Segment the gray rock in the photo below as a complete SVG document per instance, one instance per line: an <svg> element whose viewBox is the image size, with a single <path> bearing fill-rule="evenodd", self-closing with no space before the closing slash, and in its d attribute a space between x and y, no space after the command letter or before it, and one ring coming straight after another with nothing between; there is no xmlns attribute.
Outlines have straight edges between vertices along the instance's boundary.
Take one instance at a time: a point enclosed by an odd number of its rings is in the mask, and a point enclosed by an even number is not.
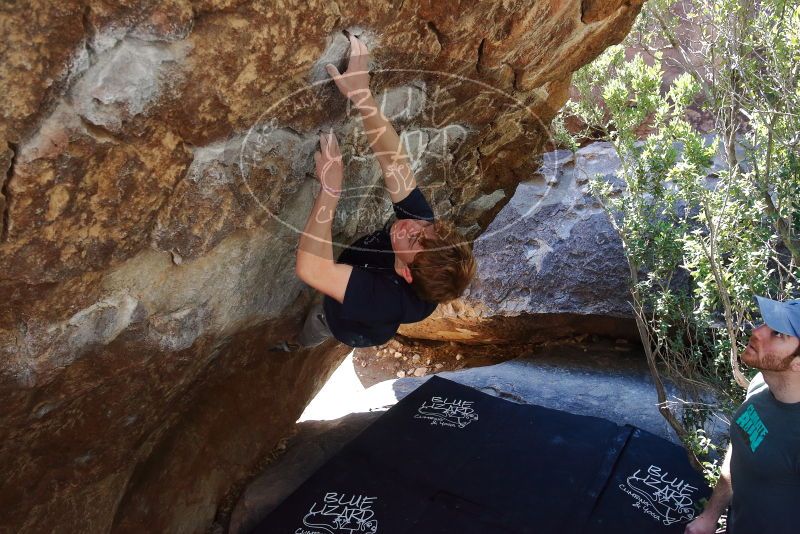
<svg viewBox="0 0 800 534"><path fill-rule="evenodd" d="M182 43L166 43L126 38L99 52L97 60L83 75L74 88L72 96L76 109L80 115L93 124L104 127L114 132L121 132L125 122L134 116L143 113L158 97L171 75L174 79L177 74L167 72L184 60L188 47ZM98 40L98 47L109 46Z"/></svg>
<svg viewBox="0 0 800 534"><path fill-rule="evenodd" d="M424 90L424 82L419 82L422 88L411 85L400 87L392 88L379 95L376 101L380 107L382 113L391 121L400 121L409 120L418 116L422 111L426 102L426 98Z"/></svg>
<svg viewBox="0 0 800 534"><path fill-rule="evenodd" d="M636 338L629 298L629 270L620 240L600 202L590 192L590 181L599 176L619 189L624 183L616 176L620 163L615 151L609 143L595 143L573 152L561 150L545 154L539 171L531 180L519 184L513 197L474 243L474 252L478 265L477 275L463 297L447 305L441 305L427 321L401 327L401 333L410 337L457 339L468 342L494 342L515 340L498 338L498 331L505 329L497 322L498 318L522 318L531 322L531 327L508 333L508 337L520 336L529 341L533 331L554 337L573 334L588 326L578 318L600 317L605 324L595 321L592 332L611 336L619 332ZM543 324L541 316L553 317L558 314L574 316L574 324ZM473 201L484 211L492 194Z"/></svg>
<svg viewBox="0 0 800 534"><path fill-rule="evenodd" d="M505 198L505 194L503 190L496 190L490 194L481 196L467 205L464 209L464 214L469 218L476 218L481 214L488 212L497 205L497 203Z"/></svg>
<svg viewBox="0 0 800 534"><path fill-rule="evenodd" d="M657 397L643 359L639 353L636 357L626 357L616 353L602 353L589 356L574 347L562 346L534 358L520 358L492 366L439 373L438 376L469 386L489 394L523 404L533 404L581 415L601 417L617 423L634 425L676 443L678 440L657 409ZM431 377L408 378L372 386L376 393L389 385L399 400ZM367 390L364 395L370 396L371 392Z"/></svg>
<svg viewBox="0 0 800 534"><path fill-rule="evenodd" d="M608 143L595 143L579 150L573 159L566 150L549 154L540 171L540 179L520 184L512 200L499 214L475 244L475 252L480 266L477 280L470 292L470 300L478 300L495 313L511 315L523 313L564 313L593 314L629 317L628 292L628 267L619 239L602 208L590 193L584 177L614 175L620 163Z"/></svg>

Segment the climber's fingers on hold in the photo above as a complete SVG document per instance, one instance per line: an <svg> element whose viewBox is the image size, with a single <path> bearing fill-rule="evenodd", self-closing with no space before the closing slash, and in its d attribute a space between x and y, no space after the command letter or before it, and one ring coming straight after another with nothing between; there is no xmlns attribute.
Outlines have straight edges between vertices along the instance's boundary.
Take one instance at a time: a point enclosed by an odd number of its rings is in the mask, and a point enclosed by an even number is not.
<svg viewBox="0 0 800 534"><path fill-rule="evenodd" d="M350 60L348 66L348 72L362 72L367 70L368 58L369 53L364 43L354 35L350 34Z"/></svg>
<svg viewBox="0 0 800 534"><path fill-rule="evenodd" d="M328 144L332 151L338 152L339 150L338 140L331 127L327 135L328 139L327 140Z"/></svg>
<svg viewBox="0 0 800 534"><path fill-rule="evenodd" d="M320 133L320 147L326 160L336 160L341 158L341 155L337 139L332 129L325 133Z"/></svg>
<svg viewBox="0 0 800 534"><path fill-rule="evenodd" d="M360 48L360 52L359 59L362 68L360 70L368 70L368 65L369 51L365 43L359 39L356 40Z"/></svg>
<svg viewBox="0 0 800 534"><path fill-rule="evenodd" d="M349 37L350 45L350 56L348 66L348 70L354 67L357 63L359 59L360 53L360 49L359 42L356 36L351 34Z"/></svg>
<svg viewBox="0 0 800 534"><path fill-rule="evenodd" d="M334 80L338 80L341 76L341 75L336 67L332 64L327 64L325 67L327 72Z"/></svg>
<svg viewBox="0 0 800 534"><path fill-rule="evenodd" d="M346 95L349 89L347 87L345 78L346 74L343 76L333 64L326 65L326 69L329 74L332 78L339 91Z"/></svg>
<svg viewBox="0 0 800 534"><path fill-rule="evenodd" d="M320 140L320 161L323 163L331 158L331 148L329 144L328 134L322 132L319 134Z"/></svg>

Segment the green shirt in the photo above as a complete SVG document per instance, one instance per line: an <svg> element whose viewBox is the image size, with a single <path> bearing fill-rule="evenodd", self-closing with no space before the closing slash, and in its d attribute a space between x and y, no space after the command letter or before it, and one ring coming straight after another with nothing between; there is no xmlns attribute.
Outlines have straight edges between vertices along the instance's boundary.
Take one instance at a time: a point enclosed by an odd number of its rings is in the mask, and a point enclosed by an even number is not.
<svg viewBox="0 0 800 534"><path fill-rule="evenodd" d="M731 426L731 479L733 494L728 521L728 533L733 534L797 534L800 530L800 403L788 404L776 400L760 373L751 382L745 401L735 413Z"/></svg>

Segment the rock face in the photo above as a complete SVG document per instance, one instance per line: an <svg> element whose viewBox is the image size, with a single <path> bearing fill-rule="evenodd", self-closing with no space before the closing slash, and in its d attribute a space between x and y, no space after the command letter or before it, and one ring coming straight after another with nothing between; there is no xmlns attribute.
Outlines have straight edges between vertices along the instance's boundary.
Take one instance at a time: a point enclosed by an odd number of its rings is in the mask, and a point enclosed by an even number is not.
<svg viewBox="0 0 800 534"><path fill-rule="evenodd" d="M348 48L343 29L361 35L374 55L373 88L388 115L402 131L421 183L440 215L455 217L472 236L478 233L523 179L529 179L546 138L546 125L566 100L571 73L625 36L641 6L639 1L528 0L511 4L395 1L276 5L272 3L218 0L117 3L77 0L56 3L33 0L0 6L0 90L6 97L0 113L0 387L4 408L0 413L0 504L4 527L15 532L201 532L210 525L220 500L287 434L301 410L345 352L330 342L310 353L272 354L266 348L298 329L310 295L293 275L294 249L314 193L312 154L319 128L335 127L343 146L351 194L342 200L334 228L337 241L346 242L382 220L390 209L359 122L323 75L325 62L342 63Z"/></svg>
<svg viewBox="0 0 800 534"><path fill-rule="evenodd" d="M589 181L598 175L613 182L620 162L609 143L592 143L574 153L562 150L544 154L542 167L533 179L520 184L512 198L475 242L474 249L479 267L478 273L466 296L447 305L439 306L434 314L424 322L403 326L400 333L412 337L432 339L449 339L469 343L532 342L537 340L586 333L634 339L638 339L629 303L629 273L621 242L598 201L590 194Z"/></svg>

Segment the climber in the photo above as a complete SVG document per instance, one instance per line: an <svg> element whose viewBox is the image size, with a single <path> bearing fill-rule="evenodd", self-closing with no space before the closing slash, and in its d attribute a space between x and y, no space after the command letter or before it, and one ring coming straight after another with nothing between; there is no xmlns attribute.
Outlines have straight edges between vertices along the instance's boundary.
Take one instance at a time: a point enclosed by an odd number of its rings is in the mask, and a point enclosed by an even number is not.
<svg viewBox="0 0 800 534"><path fill-rule="evenodd" d="M370 145L379 162L397 221L359 239L344 250L334 263L331 230L333 216L342 190L343 166L337 139L332 131L320 136L320 150L314 154L317 175L321 188L298 244L296 271L299 278L324 295L313 306L296 341L300 347L314 347L331 336L352 347L374 346L384 343L394 336L401 324L421 321L430 315L439 303L458 298L468 285L476 269L471 247L449 222L435 221L432 210L416 183L409 159L395 130L380 110L369 89L368 49L362 41L351 35L348 68L342 75L331 63L325 67L341 93L359 110Z"/></svg>
<svg viewBox="0 0 800 534"><path fill-rule="evenodd" d="M793 510L800 500L800 300L781 302L757 297L764 324L755 329L741 358L744 363L761 370L750 383L745 400L733 416L730 432L730 442L715 489L703 512L686 527L685 534L715 533L718 519L730 503L726 529L729 534L786 534L798 532L798 517Z"/></svg>

